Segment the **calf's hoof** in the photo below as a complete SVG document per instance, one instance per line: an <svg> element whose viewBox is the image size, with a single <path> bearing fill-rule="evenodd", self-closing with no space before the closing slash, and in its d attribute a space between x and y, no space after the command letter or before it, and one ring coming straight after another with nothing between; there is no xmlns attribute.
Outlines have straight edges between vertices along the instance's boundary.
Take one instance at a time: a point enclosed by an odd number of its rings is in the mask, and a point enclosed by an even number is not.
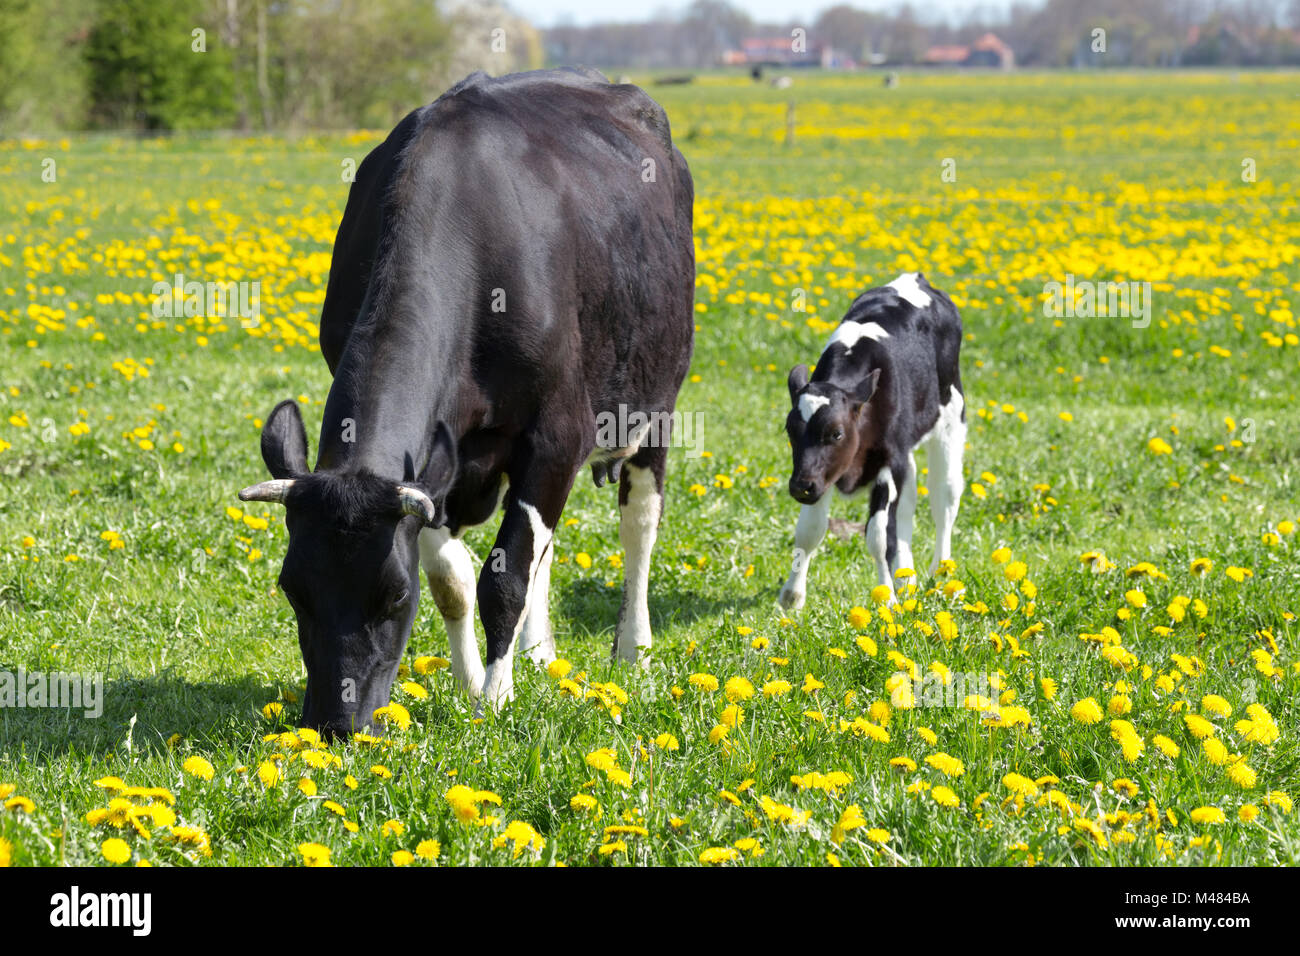
<svg viewBox="0 0 1300 956"><path fill-rule="evenodd" d="M803 608L806 598L805 592L794 590L788 583L781 588L778 597L780 605L789 610L799 610Z"/></svg>

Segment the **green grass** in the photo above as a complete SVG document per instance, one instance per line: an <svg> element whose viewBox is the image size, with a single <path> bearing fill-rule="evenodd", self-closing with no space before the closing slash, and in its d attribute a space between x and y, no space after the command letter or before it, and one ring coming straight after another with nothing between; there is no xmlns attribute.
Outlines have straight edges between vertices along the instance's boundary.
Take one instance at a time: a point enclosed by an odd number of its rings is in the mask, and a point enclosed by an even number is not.
<svg viewBox="0 0 1300 956"><path fill-rule="evenodd" d="M0 831L16 864L103 863L101 841L124 836L135 858L161 863L278 864L300 861L299 843L325 843L338 863L387 864L393 851L438 839L443 864L510 861L492 842L510 820L525 820L545 838L541 861L694 864L705 849L757 838L760 864L1004 864L1293 864L1300 855L1298 817L1263 799L1269 790L1297 794L1296 535L1263 540L1300 515L1295 306L1300 286L1299 141L1288 75L1246 74L909 76L892 92L872 77L799 77L787 92L711 75L692 87L647 88L664 103L696 179L699 274L696 358L678 408L702 415L706 458L673 453L649 599L656 643L649 669L634 672L608 662L620 582L615 494L580 477L557 538L551 609L559 651L587 681L613 681L629 695L617 722L598 703L564 697L555 679L518 663L514 704L479 725L444 670L421 678L429 699L402 697L416 723L383 745L333 745L342 766L313 770L271 733L293 727L304 677L291 610L274 586L287 535L276 511L263 531L229 517L237 489L262 478L257 423L279 399L300 395L312 444L330 379L313 341L331 242L347 193L339 171L385 135L155 141L100 137L0 145L6 221L0 240L0 670L99 672L107 681L101 718L55 709L0 709L0 780L35 807L0 811ZM812 360L855 293L918 266L959 303L968 335L962 358L970 421L967 481L954 547L964 601L922 589L892 637L878 615L860 631L848 619L854 605L872 607L870 563L862 540L829 539L812 564L807 610L784 621L774 599L790 563L796 507L786 494L785 373ZM990 728L962 707L891 709L887 744L838 730L889 698L890 651L967 674L1000 673L1033 720L1028 728ZM253 334L217 317L154 321L151 286L179 271L191 279L261 280L265 324ZM84 819L112 795L93 782L109 775L174 793L178 822L204 828L212 856L185 855L158 825L149 839ZM1052 320L1041 311L1043 284L1078 278L1152 281L1158 306L1150 329L1112 318ZM688 685L695 672L793 684L786 697L750 700L726 747L708 742L725 701ZM1181 719L1213 693L1232 705L1215 734L1258 775L1245 790L1208 759ZM1128 763L1106 722L1086 726L1069 717L1072 703L1093 696L1104 708L1124 679L1145 753ZM501 795L494 826L462 826L443 795L456 782ZM1057 782L1073 809L1004 806L1009 772ZM1008 546L1038 588L1032 615L998 605L1012 587L990 554ZM426 592L407 653L446 656L443 627ZM1234 727L1252 701L1265 707L1281 731L1275 744L1252 743ZM1112 627L1139 663L1125 674L1079 636ZM812 771L850 775L837 794L797 790L789 778ZM632 820L650 831L602 857L603 827ZM633 779L621 788L583 759L607 746ZM950 644L912 625L947 609L960 633ZM1206 615L1172 623L1165 609L1177 595L1205 601ZM802 827L769 820L762 796L810 814ZM934 531L921 503L915 560L928 568ZM868 822L835 845L831 830L850 803ZM963 761L964 774L950 779L923 761L939 750ZM947 809L909 784L949 785L961 804ZM1173 654L1203 663L1166 692L1157 679L1178 670ZM257 768L278 752L285 779L267 790ZM1119 567L1094 575L1078 558L1099 549ZM193 754L215 765L211 783L181 771ZM797 102L795 146L781 146L789 99ZM569 808L579 791L600 800L601 818ZM1126 621L1117 614L1134 586L1149 600ZM1193 823L1192 809L1221 807L1226 824ZM490 550L493 527L468 535L478 557ZM1112 816L1142 812L1151 800L1162 826ZM861 521L861 503L838 502L832 514ZM150 371L130 378L112 365L130 357ZM793 287L807 289L810 312L790 310ZM1273 651L1274 678L1255 667L1257 650ZM1124 575L1150 560L1168 579ZM864 838L869 827L889 831L888 851ZM1156 733L1179 744L1177 759L1160 754ZM42 158L56 159L58 181L41 181ZM957 183L940 179L942 159L956 159ZM675 752L650 746L664 732L681 741ZM1241 181L1242 158L1256 160L1256 182ZM1138 787L1130 799L1110 787L1121 776ZM303 774L318 784L314 799L295 788ZM1215 563L1203 578L1188 569L1201 556ZM854 642L863 633L879 644L873 658ZM1254 572L1240 584L1225 576L1230 565ZM1147 450L1154 436L1172 445L1169 456ZM1092 819L1106 846L1076 826ZM1038 678L1060 684L1047 701ZM805 695L807 673L826 687Z"/></svg>

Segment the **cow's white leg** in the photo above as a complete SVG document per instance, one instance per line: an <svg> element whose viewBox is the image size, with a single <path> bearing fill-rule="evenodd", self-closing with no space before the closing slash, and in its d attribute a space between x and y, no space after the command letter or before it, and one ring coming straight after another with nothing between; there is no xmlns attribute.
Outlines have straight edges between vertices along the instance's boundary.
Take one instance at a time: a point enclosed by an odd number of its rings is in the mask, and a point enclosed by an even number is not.
<svg viewBox="0 0 1300 956"><path fill-rule="evenodd" d="M449 641L449 657L454 677L471 696L478 697L482 687L484 672L475 634L474 622L475 576L470 553L461 540L452 536L446 528L425 528L419 535L420 562L425 571L433 598L443 618Z"/></svg>
<svg viewBox="0 0 1300 956"><path fill-rule="evenodd" d="M779 594L779 601L783 607L794 610L802 608L805 602L807 574L812 557L823 540L827 530L832 495L829 488L815 504L801 506L795 530L795 548L791 571Z"/></svg>
<svg viewBox="0 0 1300 956"><path fill-rule="evenodd" d="M648 583L651 558L662 508L662 498L655 470L628 463L623 468L620 486L620 515L619 536L624 552L624 590L616 632L614 651L616 658L628 662L637 662L640 649L650 649L652 639L648 609Z"/></svg>
<svg viewBox="0 0 1300 956"><path fill-rule="evenodd" d="M907 568L915 570L911 545L913 537L915 512L917 501L917 471L913 454L909 452L906 456L906 471L902 487L899 490L896 520L896 550L892 570L896 572L899 568Z"/></svg>
<svg viewBox="0 0 1300 956"><path fill-rule="evenodd" d="M891 592L890 603L895 603L893 596L893 581L889 560L890 511L899 494L890 469L887 465L881 469L873 485L870 500L870 515L867 522L865 535L868 550L875 564L879 583L888 586Z"/></svg>
<svg viewBox="0 0 1300 956"><path fill-rule="evenodd" d="M507 574L515 577L523 591L523 606L517 610L508 640L503 647L494 648L489 641L489 658L484 674L480 709L484 701L496 711L514 698L513 677L514 651L528 618L537 572L551 545L553 530L546 525L537 508L517 498L507 506L507 514L498 537L498 547L509 526L509 541L514 544L517 532L526 522L530 554L523 574L519 574L520 569L508 567L498 570L487 564L480 580L480 589L484 588L486 576L492 574ZM513 609L500 588L486 588L493 605L489 613L485 608L484 624L488 627L488 612L495 623L502 618L508 618ZM515 549L506 547L507 556Z"/></svg>
<svg viewBox="0 0 1300 956"><path fill-rule="evenodd" d="M519 651L540 666L545 666L556 659L556 650L549 615L549 588L551 567L554 550L553 541L548 545L534 575L527 612L519 643Z"/></svg>
<svg viewBox="0 0 1300 956"><path fill-rule="evenodd" d="M951 558L951 538L964 486L962 459L966 435L966 424L962 419L964 399L960 391L953 387L949 402L940 408L940 418L933 431L928 446L930 474L931 509L936 527L936 544L931 569L932 575L940 562Z"/></svg>

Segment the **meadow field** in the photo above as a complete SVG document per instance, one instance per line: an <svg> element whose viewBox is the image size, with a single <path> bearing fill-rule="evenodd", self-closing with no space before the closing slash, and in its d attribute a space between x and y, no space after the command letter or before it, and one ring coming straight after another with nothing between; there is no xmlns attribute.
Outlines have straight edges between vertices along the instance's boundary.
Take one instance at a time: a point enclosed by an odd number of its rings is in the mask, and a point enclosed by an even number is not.
<svg viewBox="0 0 1300 956"><path fill-rule="evenodd" d="M891 91L875 76L798 75L788 91L720 75L648 90L664 104L696 180L697 330L694 363L678 407L701 424L699 456L673 450L649 599L656 642L648 669L630 670L608 659L622 582L615 493L580 476L556 540L551 611L561 660L544 673L519 660L514 704L479 721L446 670L447 637L426 590L384 735L328 745L296 727L305 678L291 609L275 585L287 538L281 508L239 503L236 491L266 477L257 444L262 419L278 400L297 396L313 447L330 378L315 341L333 240L349 188L343 177L388 131L266 138L79 136L0 142L0 672L103 674L102 715L53 707L0 707L0 865L630 865L1250 865L1300 862L1297 637L1300 499L1300 79L1287 73L908 75ZM790 566L797 506L787 494L786 375L793 364L812 361L856 293L918 268L962 310L969 438L953 565L929 576L934 529L924 500L918 508L915 575L900 574L896 608L876 590L862 535L829 538L812 563L806 609L783 614L775 595ZM1151 283L1150 319L1045 315L1046 285L1074 281ZM154 284L183 280L259 282L261 319L156 313ZM496 530L489 524L467 538L481 561ZM838 502L832 516L862 522L863 502ZM785 144L788 101L794 101L794 143Z"/></svg>

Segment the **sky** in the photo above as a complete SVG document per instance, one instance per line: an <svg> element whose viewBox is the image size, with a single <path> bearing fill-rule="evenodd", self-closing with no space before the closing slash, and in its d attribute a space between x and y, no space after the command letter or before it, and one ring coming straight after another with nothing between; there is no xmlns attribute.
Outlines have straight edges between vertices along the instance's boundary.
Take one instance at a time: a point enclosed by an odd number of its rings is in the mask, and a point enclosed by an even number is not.
<svg viewBox="0 0 1300 956"><path fill-rule="evenodd" d="M550 27L562 23L585 25L598 22L630 22L648 20L655 12L679 13L690 5L690 0L644 0L637 4L623 5L605 0L507 0L507 5L538 27ZM755 20L770 22L812 20L823 10L843 1L861 9L891 11L901 5L902 0L732 0L733 4L743 9ZM1001 13L1009 4L1008 0L913 0L912 7L922 21L945 19L958 22L975 9Z"/></svg>

